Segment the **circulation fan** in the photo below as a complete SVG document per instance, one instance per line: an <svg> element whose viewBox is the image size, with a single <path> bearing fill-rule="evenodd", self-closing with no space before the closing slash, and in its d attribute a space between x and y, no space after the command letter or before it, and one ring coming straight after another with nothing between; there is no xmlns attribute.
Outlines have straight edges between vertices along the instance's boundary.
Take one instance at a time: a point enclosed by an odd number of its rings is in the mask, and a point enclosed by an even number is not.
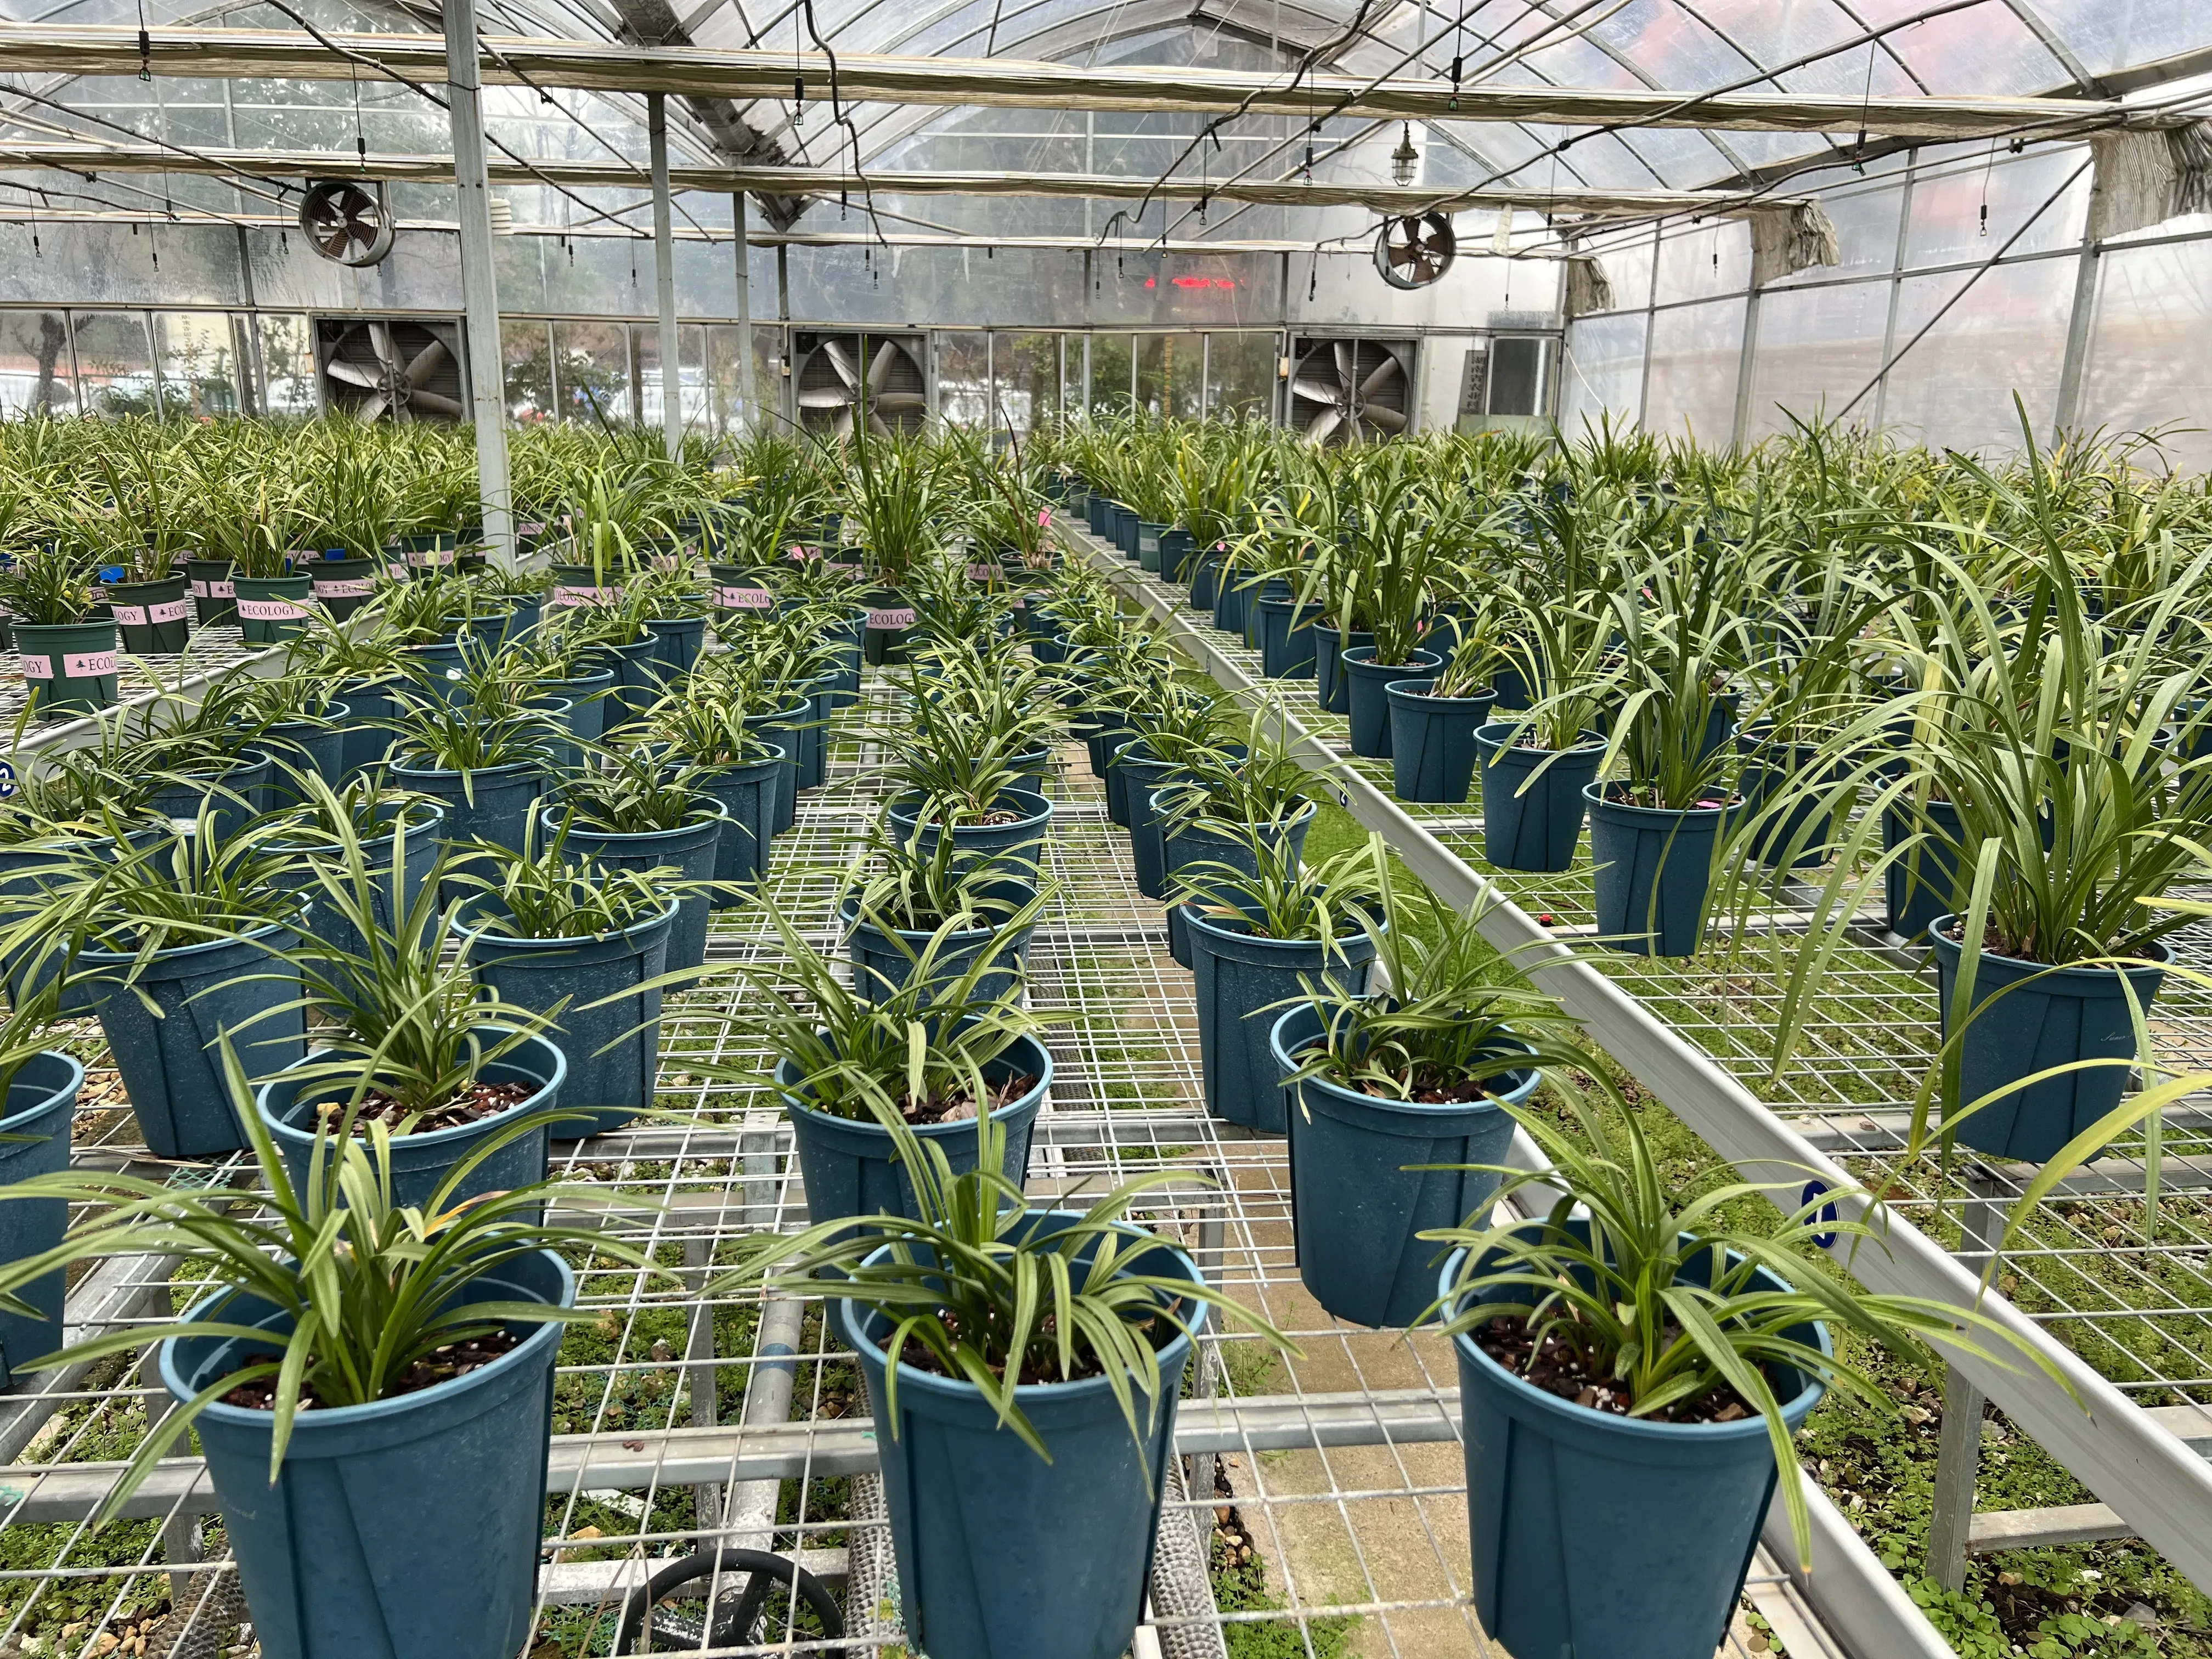
<svg viewBox="0 0 2212 1659"><path fill-rule="evenodd" d="M864 408L872 433L908 435L922 430L929 407L921 338L861 334L800 334L796 340L795 396L800 421L807 428L851 436Z"/></svg>
<svg viewBox="0 0 2212 1659"><path fill-rule="evenodd" d="M298 225L321 258L353 268L373 266L388 256L396 234L388 186L381 181L324 180L309 181L298 211Z"/></svg>
<svg viewBox="0 0 2212 1659"><path fill-rule="evenodd" d="M1342 442L1388 437L1407 430L1413 389L1412 371L1414 349L1411 342L1339 338L1298 340L1291 382L1291 422L1311 443Z"/></svg>
<svg viewBox="0 0 2212 1659"><path fill-rule="evenodd" d="M318 322L317 352L325 403L334 411L347 412L365 422L457 421L465 417L457 323L438 320L324 318Z"/></svg>
<svg viewBox="0 0 2212 1659"><path fill-rule="evenodd" d="M1449 219L1443 213L1432 212L1424 215L1395 217L1385 220L1375 244L1374 257L1377 271L1387 283L1400 289L1419 289L1437 282L1453 264L1456 252L1456 240Z"/></svg>

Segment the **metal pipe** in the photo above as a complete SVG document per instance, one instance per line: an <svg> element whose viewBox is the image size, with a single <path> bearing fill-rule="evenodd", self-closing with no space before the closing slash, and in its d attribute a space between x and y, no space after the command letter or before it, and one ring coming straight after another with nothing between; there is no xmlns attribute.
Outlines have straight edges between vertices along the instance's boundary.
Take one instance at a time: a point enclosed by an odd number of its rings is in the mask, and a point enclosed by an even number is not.
<svg viewBox="0 0 2212 1659"><path fill-rule="evenodd" d="M516 563L508 454L504 424L504 384L479 76L476 0L449 0L445 8L445 64L456 185L471 415L476 439L484 535L492 560L511 569Z"/></svg>
<svg viewBox="0 0 2212 1659"><path fill-rule="evenodd" d="M789 1417L795 1382L795 1360L802 1338L804 1304L799 1298L771 1293L764 1299L759 1317L754 1357L747 1381L740 1424L744 1427L783 1424ZM772 1543L781 1481L767 1478L733 1486L725 1518L729 1547L769 1549Z"/></svg>
<svg viewBox="0 0 2212 1659"><path fill-rule="evenodd" d="M738 429L741 434L750 434L757 419L756 399L757 395L749 270L750 246L748 222L748 203L745 192L739 191L733 195L732 204L735 244L736 305L740 339L738 362L739 414Z"/></svg>
<svg viewBox="0 0 2212 1659"><path fill-rule="evenodd" d="M658 325L664 434L670 459L680 459L684 423L681 403L680 345L676 312L672 226L665 94L648 93L647 100Z"/></svg>

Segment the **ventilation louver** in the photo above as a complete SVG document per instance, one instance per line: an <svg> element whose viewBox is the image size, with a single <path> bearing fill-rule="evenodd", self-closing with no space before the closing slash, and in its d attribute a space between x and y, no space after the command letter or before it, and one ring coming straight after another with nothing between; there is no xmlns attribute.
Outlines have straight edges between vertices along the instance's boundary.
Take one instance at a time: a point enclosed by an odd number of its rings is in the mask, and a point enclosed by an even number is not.
<svg viewBox="0 0 2212 1659"><path fill-rule="evenodd" d="M317 322L317 357L325 404L331 411L350 413L364 422L459 421L465 416L458 320L324 318Z"/></svg>
<svg viewBox="0 0 2212 1659"><path fill-rule="evenodd" d="M1389 437L1407 430L1412 402L1414 347L1412 342L1309 338L1297 341L1291 383L1291 425L1313 443L1337 443Z"/></svg>

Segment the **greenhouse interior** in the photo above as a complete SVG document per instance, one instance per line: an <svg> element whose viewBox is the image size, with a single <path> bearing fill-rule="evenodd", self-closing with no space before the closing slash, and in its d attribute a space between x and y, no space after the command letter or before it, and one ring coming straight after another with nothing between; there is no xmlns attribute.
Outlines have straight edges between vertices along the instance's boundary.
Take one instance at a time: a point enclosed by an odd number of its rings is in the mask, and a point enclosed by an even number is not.
<svg viewBox="0 0 2212 1659"><path fill-rule="evenodd" d="M968 1659L2212 1659L2212 9L2170 0L0 0L0 1659L584 1659L647 1653Z"/></svg>

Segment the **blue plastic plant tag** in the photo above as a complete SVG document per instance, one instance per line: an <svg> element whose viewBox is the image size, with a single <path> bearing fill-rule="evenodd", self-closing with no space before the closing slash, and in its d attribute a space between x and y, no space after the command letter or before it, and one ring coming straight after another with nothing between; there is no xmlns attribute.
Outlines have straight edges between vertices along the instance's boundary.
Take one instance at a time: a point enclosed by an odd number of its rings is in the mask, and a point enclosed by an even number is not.
<svg viewBox="0 0 2212 1659"><path fill-rule="evenodd" d="M1801 1195L1801 1208L1810 1206L1831 1190L1819 1180L1807 1182ZM1822 1222L1833 1223L1838 1219L1838 1206L1832 1200L1822 1205L1818 1217ZM1832 1231L1812 1235L1814 1244L1823 1249L1832 1248L1839 1236Z"/></svg>
<svg viewBox="0 0 2212 1659"><path fill-rule="evenodd" d="M17 774L12 763L0 759L0 800L14 796L17 788Z"/></svg>
<svg viewBox="0 0 2212 1659"><path fill-rule="evenodd" d="M127 572L125 567L118 565L110 565L99 568L99 580L104 584L119 584L125 581Z"/></svg>

